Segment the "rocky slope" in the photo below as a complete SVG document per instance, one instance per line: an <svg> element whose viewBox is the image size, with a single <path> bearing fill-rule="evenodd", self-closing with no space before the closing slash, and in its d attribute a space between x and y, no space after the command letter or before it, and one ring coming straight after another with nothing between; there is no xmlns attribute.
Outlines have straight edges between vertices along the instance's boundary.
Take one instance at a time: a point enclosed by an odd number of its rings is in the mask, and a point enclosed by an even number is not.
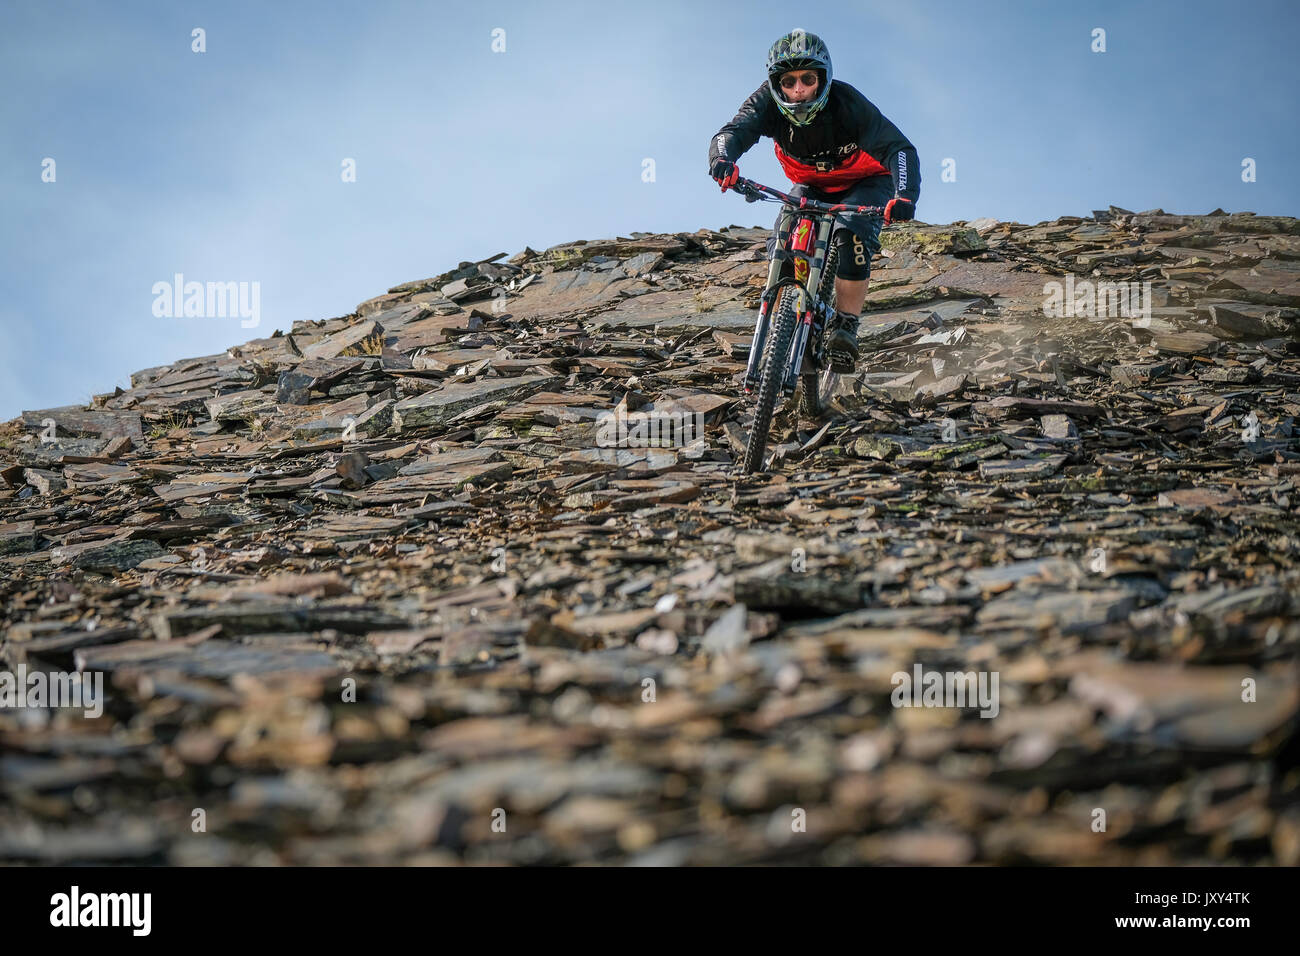
<svg viewBox="0 0 1300 956"><path fill-rule="evenodd" d="M1300 863L1296 719L1300 701L1296 481L1300 468L1300 221L1247 214L1184 216L1111 209L1084 220L890 227L873 268L860 374L843 383L829 421L778 418L769 473L740 479L735 471L749 416L738 387L763 279L762 228L623 237L474 262L361 303L351 314L132 376L132 387L79 407L32 410L0 431L0 668L107 674L105 714L0 706L0 859L34 862L297 863L377 862ZM602 448L601 414L701 415L703 435L670 448ZM1149 313L1135 317L1060 314L1047 288L1068 282L1149 282ZM898 707L899 674L996 675L997 706Z"/></svg>

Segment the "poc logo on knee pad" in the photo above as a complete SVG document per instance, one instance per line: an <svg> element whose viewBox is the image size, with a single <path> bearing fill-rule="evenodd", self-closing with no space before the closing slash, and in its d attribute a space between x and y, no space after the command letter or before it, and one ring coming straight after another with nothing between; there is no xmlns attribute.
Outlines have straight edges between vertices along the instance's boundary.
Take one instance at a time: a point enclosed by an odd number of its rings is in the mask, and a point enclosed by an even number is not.
<svg viewBox="0 0 1300 956"><path fill-rule="evenodd" d="M860 281L870 277L870 258L865 241L847 228L836 235L835 240L839 254L835 277L851 281Z"/></svg>

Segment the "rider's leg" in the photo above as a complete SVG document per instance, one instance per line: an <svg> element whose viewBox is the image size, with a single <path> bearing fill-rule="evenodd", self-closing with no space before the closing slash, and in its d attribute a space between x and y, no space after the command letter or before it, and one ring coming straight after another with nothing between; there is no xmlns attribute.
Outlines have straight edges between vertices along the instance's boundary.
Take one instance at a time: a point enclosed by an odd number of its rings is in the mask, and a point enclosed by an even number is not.
<svg viewBox="0 0 1300 956"><path fill-rule="evenodd" d="M836 324L841 327L831 338L832 366L836 371L852 371L858 354L857 336L858 322L867 293L871 259L880 249L879 235L882 223L879 217L849 213L838 228L836 237L839 242L839 255L836 284L837 309L839 313ZM835 201L851 205L882 206L894 195L891 176L881 175L865 179L838 195ZM838 351L839 361L835 361Z"/></svg>
<svg viewBox="0 0 1300 956"><path fill-rule="evenodd" d="M835 283L837 310L854 315L860 315L868 288L869 279L855 280L845 279L837 276Z"/></svg>
<svg viewBox="0 0 1300 956"><path fill-rule="evenodd" d="M834 237L839 246L838 263L835 282L837 319L828 347L832 368L835 372L848 373L854 371L859 352L857 338L859 317L863 307L869 281L870 255L866 245L858 235L847 228L841 228Z"/></svg>

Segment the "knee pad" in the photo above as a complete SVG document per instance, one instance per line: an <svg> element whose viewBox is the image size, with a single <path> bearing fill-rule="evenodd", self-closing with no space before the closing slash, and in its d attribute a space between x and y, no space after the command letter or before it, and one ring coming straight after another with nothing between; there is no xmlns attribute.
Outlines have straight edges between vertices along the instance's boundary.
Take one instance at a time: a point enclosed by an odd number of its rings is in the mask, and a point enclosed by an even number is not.
<svg viewBox="0 0 1300 956"><path fill-rule="evenodd" d="M836 277L852 281L859 281L869 278L871 253L867 246L859 236L847 227L839 231L836 241L839 246Z"/></svg>

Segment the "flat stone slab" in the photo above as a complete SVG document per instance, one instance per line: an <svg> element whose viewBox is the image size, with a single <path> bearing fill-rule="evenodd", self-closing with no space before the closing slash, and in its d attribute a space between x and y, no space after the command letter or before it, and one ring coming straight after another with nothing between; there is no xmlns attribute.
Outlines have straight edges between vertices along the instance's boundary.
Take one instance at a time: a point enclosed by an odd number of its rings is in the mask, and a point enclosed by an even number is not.
<svg viewBox="0 0 1300 956"><path fill-rule="evenodd" d="M519 401L539 391L549 388L562 380L562 376L546 375L531 375L514 378L487 378L464 384L453 383L398 402L393 408L394 428L405 430L441 424L474 407L496 401Z"/></svg>

